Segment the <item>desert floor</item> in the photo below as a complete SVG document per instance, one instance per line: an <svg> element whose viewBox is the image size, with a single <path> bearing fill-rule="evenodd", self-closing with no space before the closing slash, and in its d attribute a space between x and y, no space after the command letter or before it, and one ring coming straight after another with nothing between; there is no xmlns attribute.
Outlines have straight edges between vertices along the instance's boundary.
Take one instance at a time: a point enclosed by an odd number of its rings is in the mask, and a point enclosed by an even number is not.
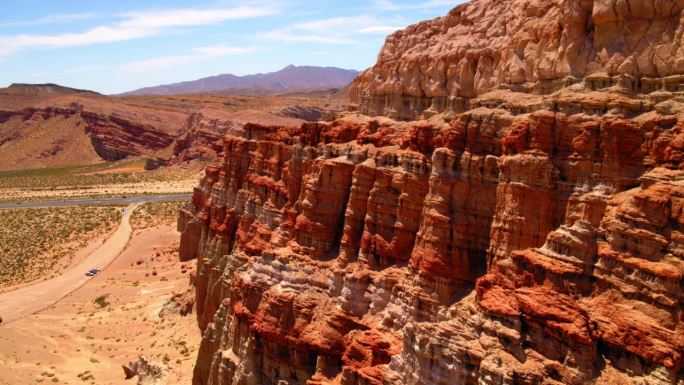
<svg viewBox="0 0 684 385"><path fill-rule="evenodd" d="M194 360L201 337L193 314L183 317L177 313L160 319L159 311L174 292L185 292L189 287L188 273L193 263L180 263L177 256L178 234L172 225L162 225L135 232L125 251L110 266L79 289L48 309L29 317L0 327L0 384L15 385L43 383L85 384L125 384L122 365L143 355L155 362L167 362L170 369L168 383L190 385Z"/></svg>

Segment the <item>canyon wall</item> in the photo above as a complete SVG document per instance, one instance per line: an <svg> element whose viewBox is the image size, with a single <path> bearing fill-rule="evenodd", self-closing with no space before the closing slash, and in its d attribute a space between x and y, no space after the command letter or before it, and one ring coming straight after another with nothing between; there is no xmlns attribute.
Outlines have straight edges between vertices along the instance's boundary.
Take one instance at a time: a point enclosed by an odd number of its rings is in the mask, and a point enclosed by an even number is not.
<svg viewBox="0 0 684 385"><path fill-rule="evenodd" d="M350 96L360 112L369 115L385 115L400 119L412 119L445 111L458 113L468 109L469 101L494 89L507 89L525 93L548 94L573 84L586 82L596 86L616 86L632 92L650 93L659 90L666 92L684 91L684 26L682 22L684 1L680 0L473 0L454 9L446 16L416 24L389 36L379 55L377 64L358 77L351 86Z"/></svg>
<svg viewBox="0 0 684 385"><path fill-rule="evenodd" d="M111 109L85 108L82 104L75 103L67 107L29 107L13 110L0 110L0 145L4 152L14 155L10 150L21 153L23 157L43 159L50 158L59 164L59 156L65 153L78 154L74 162L114 161L133 156L144 156L158 159L160 163L178 163L199 159L205 161L218 159L223 149L221 138L235 129L252 123L235 121L225 116L207 116L201 113L190 113L141 110L122 105ZM0 163L0 168L10 166Z"/></svg>
<svg viewBox="0 0 684 385"><path fill-rule="evenodd" d="M118 160L131 156L153 156L160 155L175 142L177 134L174 129L170 129L171 122L163 117L152 118L148 116L142 118L137 113L105 112L84 109L82 105L74 104L67 107L30 107L14 110L0 110L0 146L4 146L3 151L6 155L15 154L11 151L22 153L24 157L53 158L58 165L60 156L64 153L78 154L76 161L85 163L100 159L108 161Z"/></svg>
<svg viewBox="0 0 684 385"><path fill-rule="evenodd" d="M197 259L196 285L198 325L204 333L194 372L194 385L331 385L684 384L684 212L684 106L681 1L646 0L518 1L476 0L452 10L448 16L412 26L389 37L377 64L356 79L351 91L361 113L403 119L430 118L411 122L353 114L329 123L305 123L300 128L254 125L234 128L222 141L222 162L210 165L179 221L181 259Z"/></svg>
<svg viewBox="0 0 684 385"><path fill-rule="evenodd" d="M614 383L677 384L684 380L682 369L684 343L682 275L684 271L684 170L684 116L649 111L631 119L616 115L541 111L516 115L507 110L482 107L460 115L450 122L389 123L368 118L349 118L326 124L304 124L300 130L254 126L224 138L224 162L210 166L179 221L182 259L197 258L197 319L204 334L195 369L195 384L559 384ZM614 95L605 94L605 103L613 102Z"/></svg>

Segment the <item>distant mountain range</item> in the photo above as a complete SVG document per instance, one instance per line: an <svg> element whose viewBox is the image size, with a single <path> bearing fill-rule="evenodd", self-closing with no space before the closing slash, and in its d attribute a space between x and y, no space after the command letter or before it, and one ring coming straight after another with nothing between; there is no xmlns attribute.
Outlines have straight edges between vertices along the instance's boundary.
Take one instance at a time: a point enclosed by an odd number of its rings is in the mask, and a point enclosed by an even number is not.
<svg viewBox="0 0 684 385"><path fill-rule="evenodd" d="M212 93L259 95L272 95L306 91L323 90L347 87L360 71L330 67L298 66L290 65L277 72L240 76L225 74L203 78L197 80L143 88L128 92L120 95L166 95Z"/></svg>

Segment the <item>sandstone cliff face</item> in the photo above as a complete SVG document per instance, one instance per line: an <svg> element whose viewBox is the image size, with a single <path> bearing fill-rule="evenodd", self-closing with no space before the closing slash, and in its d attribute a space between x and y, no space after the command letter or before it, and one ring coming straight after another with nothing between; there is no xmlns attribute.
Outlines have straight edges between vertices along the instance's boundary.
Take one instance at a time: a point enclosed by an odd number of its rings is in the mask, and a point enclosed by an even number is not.
<svg viewBox="0 0 684 385"><path fill-rule="evenodd" d="M181 258L197 258L197 316L204 335L195 370L195 384L557 384L616 383L675 384L683 380L682 275L684 271L684 171L684 116L645 111L633 118L610 113L536 111L526 114L482 107L457 116L448 124L432 121L393 124L362 118L305 124L299 129L252 126L224 138L224 162L208 167L190 205L181 214ZM618 96L592 92L591 100L615 100ZM565 105L560 95L541 102Z"/></svg>
<svg viewBox="0 0 684 385"><path fill-rule="evenodd" d="M684 25L683 20L684 0L509 0L505 1L473 0L452 10L447 16L413 25L388 37L376 65L357 78L351 86L350 96L361 112L368 115L385 115L403 119L411 119L444 111L461 112L468 108L470 100L495 88L530 93L547 94L572 84L585 82L593 88L618 87L633 92L648 94L655 91L670 92L682 91L684 86Z"/></svg>
<svg viewBox="0 0 684 385"><path fill-rule="evenodd" d="M358 78L352 89L362 113L410 119L446 111L427 120L405 122L354 115L328 123L307 123L297 128L252 125L234 129L223 139L223 162L210 166L179 219L181 259L197 258L197 317L204 334L194 373L194 385L321 384L364 385L531 384L684 384L684 316L684 105L681 85L682 1L491 1L477 0L453 10L447 17L422 23L390 36L377 65Z"/></svg>

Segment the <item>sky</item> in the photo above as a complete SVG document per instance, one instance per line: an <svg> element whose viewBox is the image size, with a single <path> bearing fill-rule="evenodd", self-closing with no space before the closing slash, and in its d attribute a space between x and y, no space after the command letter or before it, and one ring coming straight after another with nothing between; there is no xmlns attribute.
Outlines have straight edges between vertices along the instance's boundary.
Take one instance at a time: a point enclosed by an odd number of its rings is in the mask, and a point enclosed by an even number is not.
<svg viewBox="0 0 684 385"><path fill-rule="evenodd" d="M299 65L332 66L349 69L363 70L373 65L386 36L394 31L423 20L444 15L463 0L388 0L344 1L321 0L315 1L293 0L216 0L194 1L162 0L42 0L0 1L0 88L15 83L53 83L110 94L124 92L143 87L189 80L225 73L241 75L276 71L290 64Z"/></svg>

